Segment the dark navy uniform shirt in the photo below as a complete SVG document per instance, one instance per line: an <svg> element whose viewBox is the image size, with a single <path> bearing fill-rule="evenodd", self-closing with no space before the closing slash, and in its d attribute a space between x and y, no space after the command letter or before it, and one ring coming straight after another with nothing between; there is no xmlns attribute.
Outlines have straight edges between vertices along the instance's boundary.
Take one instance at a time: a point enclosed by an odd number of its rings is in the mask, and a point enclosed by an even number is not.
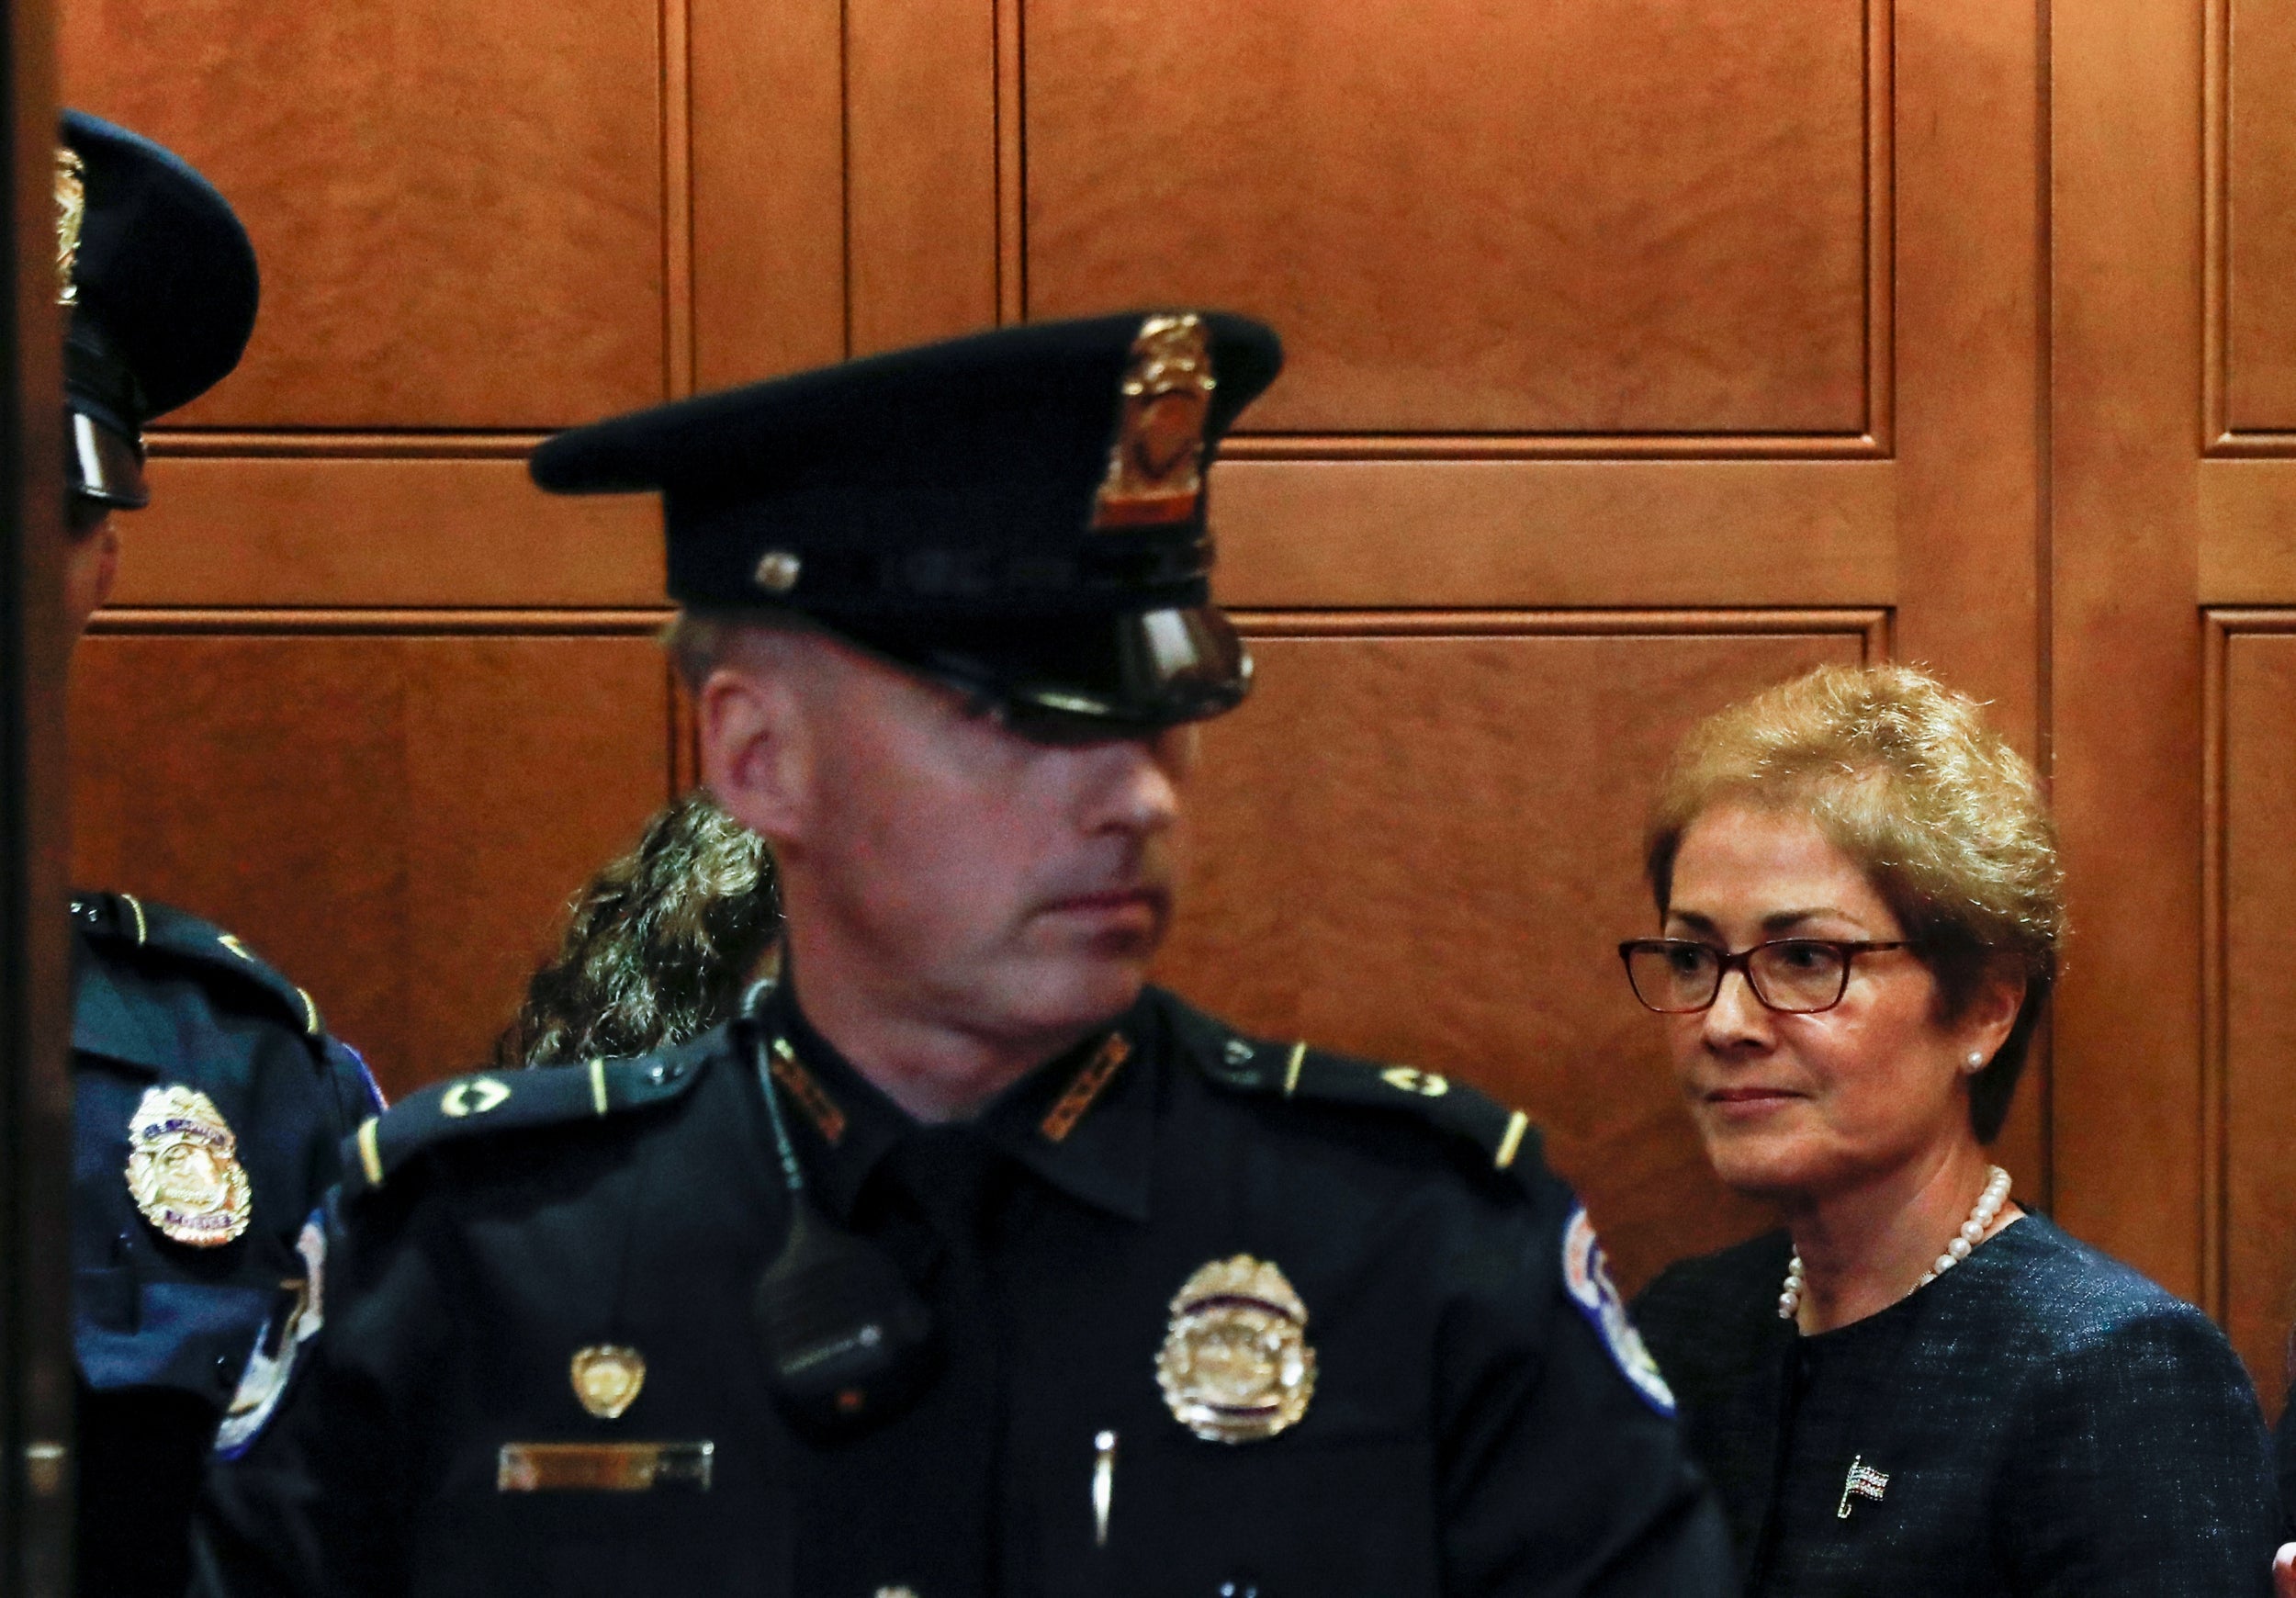
<svg viewBox="0 0 2296 1598"><path fill-rule="evenodd" d="M411 1097L360 1136L332 1227L324 1318L267 1429L213 1476L198 1529L200 1591L215 1593L501 1594L1090 1595L1709 1594L1728 1588L1727 1535L1603 1275L1590 1230L1521 1119L1437 1076L1252 1041L1153 989L1102 1039L1032 1075L966 1124L922 1127L862 1081L777 994L758 1017L655 1059L469 1077ZM819 1209L884 1252L929 1304L943 1343L941 1374L913 1407L859 1437L823 1446L794 1433L770 1395L750 1298L789 1221L756 1055L776 1035L793 1045L776 1096ZM1242 1254L1278 1267L1304 1307L1316 1381L1298 1424L1252 1441L1205 1441L1174 1417L1155 1376L1176 1293L1198 1268ZM607 1346L643 1359L643 1385L616 1419L585 1410L569 1375L577 1352ZM602 1491L596 1481L658 1448L665 1467Z"/></svg>
<svg viewBox="0 0 2296 1598"><path fill-rule="evenodd" d="M2279 1523L2263 1424L2250 1381L2223 1335L2202 1313L2031 1213L1984 1243L1961 1265L1880 1313L1807 1338L1775 1313L1791 1245L1784 1232L1670 1268L1637 1300L1636 1317L1681 1401L1691 1444L1719 1490L1747 1570L1747 1592L1771 1598L1895 1593L2143 1598L2268 1593Z"/></svg>
<svg viewBox="0 0 2296 1598"><path fill-rule="evenodd" d="M342 1139L380 1103L357 1058L325 1034L310 997L214 927L170 908L118 895L84 894L73 902L74 1000L73 1236L79 1469L76 1549L79 1590L91 1594L181 1593L188 1579L186 1521L219 1422L237 1395L259 1334L307 1272L297 1244L304 1225L337 1176ZM130 1127L147 1093L176 1086L201 1093L235 1144L231 1156L245 1175L248 1224L237 1238L208 1247L174 1240L148 1217L129 1189Z"/></svg>

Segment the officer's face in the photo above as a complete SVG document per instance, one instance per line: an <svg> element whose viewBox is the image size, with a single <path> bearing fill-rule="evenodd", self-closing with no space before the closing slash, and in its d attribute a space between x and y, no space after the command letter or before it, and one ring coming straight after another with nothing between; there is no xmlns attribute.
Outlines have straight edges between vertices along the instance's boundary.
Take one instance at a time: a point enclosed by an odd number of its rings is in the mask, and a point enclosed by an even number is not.
<svg viewBox="0 0 2296 1598"><path fill-rule="evenodd" d="M1676 1075L1718 1176L1733 1188L1788 1202L1813 1201L1908 1172L1973 1142L1964 1063L1973 1049L1989 1059L2006 1037L2020 996L2012 989L1985 992L1955 1022L1944 1020L1937 979L1911 950L1857 954L1840 1003L1816 1014L1776 1013L1758 1002L1742 971L1728 973L1711 1008L1665 1017ZM1897 919L1863 872L1803 814L1731 805L1702 814L1685 833L1677 856L1665 933L1738 951L1766 940L1795 938L1890 942L1904 937Z"/></svg>
<svg viewBox="0 0 2296 1598"><path fill-rule="evenodd" d="M1172 913L1173 836L1194 750L1191 732L1058 747L1029 741L949 692L820 637L769 639L770 661L744 687L763 736L742 746L743 710L704 687L703 715L711 783L724 804L775 844L802 997L828 981L869 993L878 1009L1019 1048L1057 1048L1123 1009L1136 996Z"/></svg>

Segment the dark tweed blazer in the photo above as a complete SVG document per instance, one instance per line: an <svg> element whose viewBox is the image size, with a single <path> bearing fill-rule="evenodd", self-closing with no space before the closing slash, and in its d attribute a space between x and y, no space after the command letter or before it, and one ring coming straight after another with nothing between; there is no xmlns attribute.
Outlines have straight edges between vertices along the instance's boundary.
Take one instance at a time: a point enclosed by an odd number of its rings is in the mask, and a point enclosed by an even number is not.
<svg viewBox="0 0 2296 1598"><path fill-rule="evenodd" d="M2270 1593L2269 1563L2281 1527L2268 1437L2251 1383L2223 1335L2204 1314L2032 1214L1985 1243L1964 1265L1876 1315L1807 1339L1775 1314L1790 1244L1783 1232L1671 1267L1639 1298L1634 1316L1678 1397L1693 1449L1720 1491L1750 1595L1880 1594L2079 1594L2086 1598Z"/></svg>

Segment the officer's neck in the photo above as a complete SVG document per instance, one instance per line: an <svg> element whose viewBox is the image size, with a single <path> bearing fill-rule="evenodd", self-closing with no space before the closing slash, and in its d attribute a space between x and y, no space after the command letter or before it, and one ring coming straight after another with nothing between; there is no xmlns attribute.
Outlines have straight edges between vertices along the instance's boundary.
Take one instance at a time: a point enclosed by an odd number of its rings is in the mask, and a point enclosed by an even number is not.
<svg viewBox="0 0 2296 1598"><path fill-rule="evenodd" d="M918 1122L936 1123L970 1119L1007 1088L1107 1026L1106 1018L1054 1027L1028 1027L952 1013L856 962L850 967L818 948L799 962L794 950L782 976L807 1025L864 1078Z"/></svg>

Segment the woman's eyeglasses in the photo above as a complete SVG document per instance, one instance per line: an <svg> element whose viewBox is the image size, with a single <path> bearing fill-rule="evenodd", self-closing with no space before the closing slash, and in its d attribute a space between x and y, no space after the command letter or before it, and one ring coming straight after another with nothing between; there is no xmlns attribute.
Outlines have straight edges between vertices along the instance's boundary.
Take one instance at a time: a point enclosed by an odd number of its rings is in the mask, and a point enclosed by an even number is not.
<svg viewBox="0 0 2296 1598"><path fill-rule="evenodd" d="M1694 940L1646 939L1623 941L1618 950L1638 1001L1653 1011L1671 1015L1707 1009L1717 997L1723 978L1733 969L1742 970L1757 1000L1772 1011L1797 1014L1818 1013L1834 1007L1844 996L1852 962L1856 955L1916 947L1912 942L1794 939L1767 941L1733 953Z"/></svg>

